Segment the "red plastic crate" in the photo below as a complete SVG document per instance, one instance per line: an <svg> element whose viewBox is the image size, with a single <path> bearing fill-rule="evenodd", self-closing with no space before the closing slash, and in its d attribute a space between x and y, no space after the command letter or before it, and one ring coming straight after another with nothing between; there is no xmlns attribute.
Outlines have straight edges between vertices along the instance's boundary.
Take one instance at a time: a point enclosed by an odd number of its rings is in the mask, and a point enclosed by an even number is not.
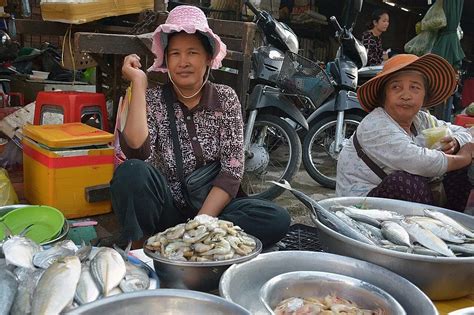
<svg viewBox="0 0 474 315"><path fill-rule="evenodd" d="M454 124L465 127L465 128L469 128L473 126L474 126L474 117L469 116L464 114L459 114L455 116Z"/></svg>
<svg viewBox="0 0 474 315"><path fill-rule="evenodd" d="M35 109L34 122L35 125L80 122L85 123L106 131L108 131L108 126L106 104L104 95L100 93L83 92L75 91L42 91L37 94ZM51 117L61 120L58 122L48 122L48 119L55 120Z"/></svg>

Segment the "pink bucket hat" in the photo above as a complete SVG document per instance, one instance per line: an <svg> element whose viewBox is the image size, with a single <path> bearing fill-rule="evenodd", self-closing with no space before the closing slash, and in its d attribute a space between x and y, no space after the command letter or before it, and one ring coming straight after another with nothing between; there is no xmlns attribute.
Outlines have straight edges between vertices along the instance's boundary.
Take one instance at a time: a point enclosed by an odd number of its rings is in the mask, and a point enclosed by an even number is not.
<svg viewBox="0 0 474 315"><path fill-rule="evenodd" d="M208 38L213 50L213 54L211 64L211 69L217 69L221 66L221 62L226 55L226 46L222 41L219 36L214 33L210 28L208 24L207 19L203 11L196 7L185 5L180 5L182 6L175 7L169 14L165 23L158 26L154 32L152 38L152 51L156 57L153 64L147 71L151 71L168 72L167 68L163 65L164 61L164 51L168 43L168 34L183 31L189 34L200 32Z"/></svg>

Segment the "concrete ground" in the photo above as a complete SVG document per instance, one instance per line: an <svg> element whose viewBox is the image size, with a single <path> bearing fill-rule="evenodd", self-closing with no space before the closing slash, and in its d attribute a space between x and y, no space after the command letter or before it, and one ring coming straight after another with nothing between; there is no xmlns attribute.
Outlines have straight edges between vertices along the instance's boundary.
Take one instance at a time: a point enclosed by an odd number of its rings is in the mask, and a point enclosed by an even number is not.
<svg viewBox="0 0 474 315"><path fill-rule="evenodd" d="M96 227L97 239L93 241L93 245L100 245L107 246L119 242L120 230L120 226L112 212L108 214L96 216L89 218L98 222ZM307 194L316 200L320 200L333 197L335 196L335 190L324 188L312 179L307 173L302 166L290 185L295 188ZM275 199L275 202L288 209L292 218L292 224L298 223L313 226L314 225L309 215L309 210L290 193L285 191L282 195Z"/></svg>

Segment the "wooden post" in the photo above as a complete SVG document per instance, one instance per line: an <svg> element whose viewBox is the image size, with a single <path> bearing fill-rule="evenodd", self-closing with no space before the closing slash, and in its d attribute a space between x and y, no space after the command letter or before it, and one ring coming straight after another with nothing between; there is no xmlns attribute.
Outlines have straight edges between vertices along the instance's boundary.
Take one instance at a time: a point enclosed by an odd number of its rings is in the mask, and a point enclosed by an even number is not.
<svg viewBox="0 0 474 315"><path fill-rule="evenodd" d="M166 6L164 2L166 1L164 0L154 0L154 10L155 12L166 11Z"/></svg>

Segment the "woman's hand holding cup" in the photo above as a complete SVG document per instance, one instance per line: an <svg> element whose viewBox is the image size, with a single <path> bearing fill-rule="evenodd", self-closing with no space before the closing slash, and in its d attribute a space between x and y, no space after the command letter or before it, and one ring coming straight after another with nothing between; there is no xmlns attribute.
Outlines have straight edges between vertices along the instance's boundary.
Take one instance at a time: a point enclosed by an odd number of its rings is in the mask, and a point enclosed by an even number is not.
<svg viewBox="0 0 474 315"><path fill-rule="evenodd" d="M459 151L460 147L458 141L454 138L451 136L450 135L443 137L440 141L440 142L442 145L442 151L447 154L455 154Z"/></svg>

